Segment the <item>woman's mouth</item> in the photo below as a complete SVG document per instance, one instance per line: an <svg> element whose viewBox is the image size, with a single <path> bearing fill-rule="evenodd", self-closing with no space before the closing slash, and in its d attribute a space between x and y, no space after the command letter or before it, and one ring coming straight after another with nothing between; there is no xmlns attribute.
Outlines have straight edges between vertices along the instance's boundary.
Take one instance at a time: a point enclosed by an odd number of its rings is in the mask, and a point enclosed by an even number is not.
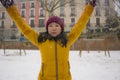
<svg viewBox="0 0 120 80"><path fill-rule="evenodd" d="M56 34L56 32L52 32L52 34Z"/></svg>

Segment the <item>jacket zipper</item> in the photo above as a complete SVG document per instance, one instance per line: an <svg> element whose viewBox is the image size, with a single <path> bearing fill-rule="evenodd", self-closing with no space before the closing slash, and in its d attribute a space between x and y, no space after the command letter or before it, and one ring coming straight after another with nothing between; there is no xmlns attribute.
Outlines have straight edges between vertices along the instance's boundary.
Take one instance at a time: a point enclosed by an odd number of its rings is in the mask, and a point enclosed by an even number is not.
<svg viewBox="0 0 120 80"><path fill-rule="evenodd" d="M55 58L56 70L56 80L58 80L58 60L57 47L57 42L55 42Z"/></svg>

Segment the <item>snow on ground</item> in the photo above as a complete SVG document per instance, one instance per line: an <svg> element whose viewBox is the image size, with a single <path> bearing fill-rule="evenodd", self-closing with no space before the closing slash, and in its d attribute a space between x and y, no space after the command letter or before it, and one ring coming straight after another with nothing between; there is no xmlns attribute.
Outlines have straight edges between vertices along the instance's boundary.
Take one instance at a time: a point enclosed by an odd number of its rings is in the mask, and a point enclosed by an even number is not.
<svg viewBox="0 0 120 80"><path fill-rule="evenodd" d="M70 58L71 72L73 80L120 80L120 51L110 51L111 57L105 56L104 51L102 51L99 53L96 51L90 51L90 53L86 52L88 51L83 51L82 53L82 57L79 56L79 51L70 51ZM0 80L37 80L37 78L40 68L41 61L40 58L41 58L38 50L26 50L27 54L26 57L24 54L21 56L18 55L19 51L20 50L6 50L6 54L4 56L4 51L2 50L0 50ZM22 53L24 53L23 51Z"/></svg>

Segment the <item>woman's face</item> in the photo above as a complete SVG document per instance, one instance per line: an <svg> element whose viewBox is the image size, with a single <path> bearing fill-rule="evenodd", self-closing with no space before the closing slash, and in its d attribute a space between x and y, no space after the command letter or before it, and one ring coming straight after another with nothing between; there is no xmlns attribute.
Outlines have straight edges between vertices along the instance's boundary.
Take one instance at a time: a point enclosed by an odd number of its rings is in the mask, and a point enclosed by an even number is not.
<svg viewBox="0 0 120 80"><path fill-rule="evenodd" d="M58 24L54 22L53 22L49 24L48 27L48 33L53 37L59 36L58 35L61 33L62 29L61 31L61 26Z"/></svg>

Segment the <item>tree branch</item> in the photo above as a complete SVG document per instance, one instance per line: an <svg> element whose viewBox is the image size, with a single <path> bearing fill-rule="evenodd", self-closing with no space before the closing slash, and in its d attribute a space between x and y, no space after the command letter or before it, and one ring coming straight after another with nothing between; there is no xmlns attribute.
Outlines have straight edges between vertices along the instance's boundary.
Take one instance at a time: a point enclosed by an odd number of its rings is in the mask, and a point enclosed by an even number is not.
<svg viewBox="0 0 120 80"><path fill-rule="evenodd" d="M64 4L60 5L56 6L58 5L55 6L53 10L55 10L60 7L65 6L67 4L72 2L72 0L64 2Z"/></svg>

